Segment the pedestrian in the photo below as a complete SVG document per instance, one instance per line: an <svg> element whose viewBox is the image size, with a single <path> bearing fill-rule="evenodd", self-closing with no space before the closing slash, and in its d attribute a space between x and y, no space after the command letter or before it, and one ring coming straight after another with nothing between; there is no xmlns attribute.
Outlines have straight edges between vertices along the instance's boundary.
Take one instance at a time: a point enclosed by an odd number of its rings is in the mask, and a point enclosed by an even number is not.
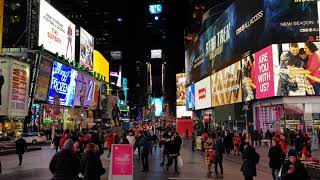
<svg viewBox="0 0 320 180"><path fill-rule="evenodd" d="M100 180L100 176L104 174L107 171L105 170L107 169L103 168L102 163L100 159L99 152L96 144L92 143L89 143L85 149L84 151L84 155L83 159L81 163L81 171L84 177L84 180Z"/></svg>
<svg viewBox="0 0 320 180"><path fill-rule="evenodd" d="M180 137L178 132L176 132L175 135L174 139L174 143L176 146L177 151L178 155L180 155L180 151L182 143L182 138Z"/></svg>
<svg viewBox="0 0 320 180"><path fill-rule="evenodd" d="M167 144L168 142L167 147L168 161L166 165L167 169L168 172L169 168L173 163L174 160L175 163L175 173L179 174L177 163L177 158L179 150L178 151L178 146L179 145L175 144L175 137L173 136L171 136L169 142L168 140Z"/></svg>
<svg viewBox="0 0 320 180"><path fill-rule="evenodd" d="M189 129L186 129L186 139L190 138L189 137Z"/></svg>
<svg viewBox="0 0 320 180"><path fill-rule="evenodd" d="M287 152L286 137L283 135L281 135L280 138L280 145L283 153L286 154Z"/></svg>
<svg viewBox="0 0 320 180"><path fill-rule="evenodd" d="M52 142L52 143L55 147L56 151L57 152L60 145L60 140L61 140L60 136L56 134ZM61 151L61 146L60 149Z"/></svg>
<svg viewBox="0 0 320 180"><path fill-rule="evenodd" d="M126 134L124 133L121 138L121 144L130 144L128 139L127 138Z"/></svg>
<svg viewBox="0 0 320 180"><path fill-rule="evenodd" d="M164 148L162 154L163 152L162 163L160 164L162 168L163 165L164 167L165 157L168 156L168 143L167 142L171 140L168 138L168 135L164 135L163 138Z"/></svg>
<svg viewBox="0 0 320 180"><path fill-rule="evenodd" d="M225 150L222 140L220 131L218 134L217 132L217 137L214 144L214 151L215 149L214 154L215 158L214 159L215 167L215 171L216 177L220 177L218 176L218 172L217 169L219 164L221 175L222 178L223 176L223 166L222 162L223 158L223 154L225 153Z"/></svg>
<svg viewBox="0 0 320 180"><path fill-rule="evenodd" d="M61 138L60 143L60 147L62 151L64 147L64 143L70 138L70 135L67 133L65 133L63 138Z"/></svg>
<svg viewBox="0 0 320 180"><path fill-rule="evenodd" d="M148 172L149 170L149 165L148 158L150 151L150 144L152 144L152 140L150 136L149 136L147 131L144 131L144 134L141 140L139 145L140 147L141 158L142 162L143 168L142 172Z"/></svg>
<svg viewBox="0 0 320 180"><path fill-rule="evenodd" d="M135 139L134 132L132 131L130 131L128 136L127 137L128 140L130 144L134 147L135 143Z"/></svg>
<svg viewBox="0 0 320 180"><path fill-rule="evenodd" d="M233 138L233 144L234 150L233 148L234 154L234 156L239 156L240 155L239 150L240 152L240 148L241 140L238 133L235 133L234 137Z"/></svg>
<svg viewBox="0 0 320 180"><path fill-rule="evenodd" d="M274 139L272 142L272 146L269 150L268 155L270 161L269 162L269 167L271 168L272 172L272 174L273 180L280 180L280 177L279 179L278 174L280 170L281 166L283 163L285 159L285 154L281 148L281 147Z"/></svg>
<svg viewBox="0 0 320 180"><path fill-rule="evenodd" d="M21 135L18 140L15 141L16 145L16 153L18 154L19 160L19 165L20 167L22 163L23 155L24 153L27 148L27 144L25 140L21 137L23 136Z"/></svg>
<svg viewBox="0 0 320 180"><path fill-rule="evenodd" d="M256 153L255 148L251 146L248 142L245 142L244 145L244 149L242 154L243 162L241 169L242 172L244 176L245 180L253 180L253 176L257 176L256 165L259 161L260 156L258 155L260 154Z"/></svg>
<svg viewBox="0 0 320 180"><path fill-rule="evenodd" d="M50 180L72 180L77 178L79 173L80 173L80 169L81 165L80 164L80 160L76 155L73 150L73 144L72 140L69 139L65 141L64 146L61 151L56 153L52 159L50 163L49 168L53 176Z"/></svg>
<svg viewBox="0 0 320 180"><path fill-rule="evenodd" d="M208 175L212 173L211 168L211 167L214 162L214 148L212 145L208 151L207 155L208 161Z"/></svg>
<svg viewBox="0 0 320 180"><path fill-rule="evenodd" d="M308 174L303 164L297 158L297 154L296 156L295 150L291 149L288 153L288 158L289 158L283 165L281 169L281 180L304 180L308 179Z"/></svg>
<svg viewBox="0 0 320 180"><path fill-rule="evenodd" d="M194 153L195 149L195 133L193 131L192 136L192 150Z"/></svg>

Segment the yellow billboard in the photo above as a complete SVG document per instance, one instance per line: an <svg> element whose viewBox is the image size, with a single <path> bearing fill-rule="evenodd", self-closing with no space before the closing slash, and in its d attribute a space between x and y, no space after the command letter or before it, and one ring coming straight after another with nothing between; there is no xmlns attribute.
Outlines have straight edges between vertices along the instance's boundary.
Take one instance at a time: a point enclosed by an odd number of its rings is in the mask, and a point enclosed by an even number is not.
<svg viewBox="0 0 320 180"><path fill-rule="evenodd" d="M99 51L95 50L94 49L93 66L93 71L102 76L102 80L106 82L109 82L109 63Z"/></svg>

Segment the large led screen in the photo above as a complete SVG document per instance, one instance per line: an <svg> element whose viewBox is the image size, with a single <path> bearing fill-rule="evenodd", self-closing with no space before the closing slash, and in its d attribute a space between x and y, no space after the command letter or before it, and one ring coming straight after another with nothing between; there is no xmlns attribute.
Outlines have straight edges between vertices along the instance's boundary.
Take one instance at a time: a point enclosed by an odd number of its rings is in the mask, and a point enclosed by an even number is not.
<svg viewBox="0 0 320 180"><path fill-rule="evenodd" d="M220 71L219 71L211 76L212 98L212 105L215 106L220 106L230 104L237 103L242 101L242 97L241 78L241 63L240 61L238 62L233 64Z"/></svg>
<svg viewBox="0 0 320 180"><path fill-rule="evenodd" d="M210 108L211 106L211 83L210 76L196 83L195 84L195 109L197 110L201 109Z"/></svg>
<svg viewBox="0 0 320 180"><path fill-rule="evenodd" d="M181 74L176 74L176 99L177 97L176 102L176 106L185 106L186 104L186 78L185 73L179 73Z"/></svg>
<svg viewBox="0 0 320 180"><path fill-rule="evenodd" d="M161 98L152 98L151 101L152 106L155 108L154 111L155 116L159 116L157 117L163 116L163 99Z"/></svg>
<svg viewBox="0 0 320 180"><path fill-rule="evenodd" d="M47 101L48 97L48 93L50 82L51 73L52 69L52 62L48 59L46 58L42 58L41 61L38 76L35 93L34 98L36 99L34 100Z"/></svg>
<svg viewBox="0 0 320 180"><path fill-rule="evenodd" d="M93 68L93 61L94 43L94 37L91 35L85 30L81 27L80 30L80 65L85 67L92 71Z"/></svg>
<svg viewBox="0 0 320 180"><path fill-rule="evenodd" d="M73 103L73 105L77 106L88 107L92 106L92 104L95 88L95 80L91 77L82 72L78 72L76 83L75 97Z"/></svg>
<svg viewBox="0 0 320 180"><path fill-rule="evenodd" d="M77 71L68 66L62 64L58 62L54 61L53 64L52 72L51 77L51 82L48 94L48 101L50 104L54 104L54 100L59 98L60 102L60 105L68 106L72 106L73 102L76 85L77 73Z"/></svg>
<svg viewBox="0 0 320 180"><path fill-rule="evenodd" d="M59 12L54 8L47 2L45 0L41 0L40 3L39 27L38 45L40 46L43 45L44 49L45 49L53 53L58 53L58 55L63 56L70 61L75 61L75 25Z"/></svg>
<svg viewBox="0 0 320 180"><path fill-rule="evenodd" d="M192 85L188 86L186 90L187 93L186 94L187 98L186 96L186 109L189 110L193 110L195 107L195 87L193 83Z"/></svg>

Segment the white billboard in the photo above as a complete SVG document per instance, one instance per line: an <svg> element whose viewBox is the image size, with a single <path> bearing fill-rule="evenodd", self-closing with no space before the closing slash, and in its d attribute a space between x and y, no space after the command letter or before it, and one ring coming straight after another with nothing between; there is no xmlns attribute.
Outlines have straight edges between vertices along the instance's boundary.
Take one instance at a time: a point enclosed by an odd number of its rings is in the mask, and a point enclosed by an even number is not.
<svg viewBox="0 0 320 180"><path fill-rule="evenodd" d="M45 49L53 53L58 53L59 56L63 56L71 62L75 61L75 25L59 12L48 3L44 0L40 0L39 30L38 43L39 46L43 45L44 49Z"/></svg>
<svg viewBox="0 0 320 180"><path fill-rule="evenodd" d="M176 106L176 114L177 118L188 117L192 117L192 111L187 111L186 106Z"/></svg>
<svg viewBox="0 0 320 180"><path fill-rule="evenodd" d="M91 35L85 30L81 27L80 28L80 65L85 67L92 71L93 67L93 60L94 42L94 37Z"/></svg>
<svg viewBox="0 0 320 180"><path fill-rule="evenodd" d="M162 50L160 49L154 49L156 50L151 50L151 59L158 59L162 58Z"/></svg>
<svg viewBox="0 0 320 180"><path fill-rule="evenodd" d="M197 110L201 109L210 108L211 106L211 87L210 76L196 83L195 84L195 109Z"/></svg>
<svg viewBox="0 0 320 180"><path fill-rule="evenodd" d="M0 115L8 115L8 104L9 98L8 100L9 94L9 86L10 82L9 78L10 70L10 61L12 61L12 59L1 59L0 62Z"/></svg>

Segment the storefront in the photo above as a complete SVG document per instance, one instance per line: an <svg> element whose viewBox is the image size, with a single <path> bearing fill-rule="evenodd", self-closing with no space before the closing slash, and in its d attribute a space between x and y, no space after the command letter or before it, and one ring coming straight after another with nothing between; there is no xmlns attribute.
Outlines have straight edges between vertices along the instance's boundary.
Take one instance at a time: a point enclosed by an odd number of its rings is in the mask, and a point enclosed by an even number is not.
<svg viewBox="0 0 320 180"><path fill-rule="evenodd" d="M264 133L268 129L273 132L278 131L284 132L286 130L294 131L295 130L301 130L304 132L311 133L312 131L320 128L320 120L319 116L320 112L320 97L314 96L308 96L304 97L288 97L269 99L256 102L253 104L255 111L254 115L255 129L262 129Z"/></svg>

